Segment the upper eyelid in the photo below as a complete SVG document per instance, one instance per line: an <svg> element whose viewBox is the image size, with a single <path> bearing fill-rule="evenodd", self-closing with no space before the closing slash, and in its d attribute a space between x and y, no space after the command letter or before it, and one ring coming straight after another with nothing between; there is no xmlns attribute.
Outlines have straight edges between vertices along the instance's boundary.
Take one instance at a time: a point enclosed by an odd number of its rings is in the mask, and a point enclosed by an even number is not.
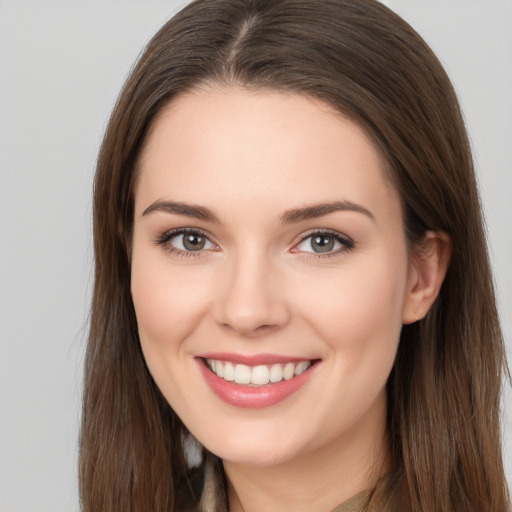
<svg viewBox="0 0 512 512"><path fill-rule="evenodd" d="M295 245L315 235L331 235L340 240L346 243L348 242L353 244L354 240L347 235L338 231L330 229L313 229L299 235L298 241L294 242L294 246Z"/></svg>
<svg viewBox="0 0 512 512"><path fill-rule="evenodd" d="M195 233L199 234L205 237L213 243L215 243L213 235L207 231L199 228L182 227L184 228L175 228L165 231L160 235L159 234L158 239L164 239L164 238L168 240L176 236L179 236L180 234Z"/></svg>

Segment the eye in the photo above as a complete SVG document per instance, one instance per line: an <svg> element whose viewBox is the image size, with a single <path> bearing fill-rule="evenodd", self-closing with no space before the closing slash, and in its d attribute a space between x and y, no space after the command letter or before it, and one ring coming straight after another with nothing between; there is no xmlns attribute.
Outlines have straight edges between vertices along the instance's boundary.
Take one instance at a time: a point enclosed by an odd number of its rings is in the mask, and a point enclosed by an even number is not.
<svg viewBox="0 0 512 512"><path fill-rule="evenodd" d="M204 251L210 250L216 247L208 237L201 231L189 229L181 229L179 230L174 230L164 234L162 237L157 240L157 244L165 247L170 252L174 252L183 255L192 255L192 253L200 253Z"/></svg>
<svg viewBox="0 0 512 512"><path fill-rule="evenodd" d="M187 233L183 233L172 237L169 241L169 243L179 250L188 251L199 251L212 248L213 244L201 233L196 233L191 232Z"/></svg>
<svg viewBox="0 0 512 512"><path fill-rule="evenodd" d="M317 231L302 238L301 242L294 247L293 252L301 252L314 253L318 255L330 255L354 248L354 244L352 240L336 232Z"/></svg>

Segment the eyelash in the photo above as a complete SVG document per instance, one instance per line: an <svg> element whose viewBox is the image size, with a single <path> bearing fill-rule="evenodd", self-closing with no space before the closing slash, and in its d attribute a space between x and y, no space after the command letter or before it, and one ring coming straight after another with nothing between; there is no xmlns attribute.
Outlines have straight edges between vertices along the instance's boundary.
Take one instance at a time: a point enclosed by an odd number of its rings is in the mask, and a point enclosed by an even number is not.
<svg viewBox="0 0 512 512"><path fill-rule="evenodd" d="M168 243L172 239L182 235L190 234L199 235L205 238L209 242L215 245L211 240L211 238L208 234L201 230L196 228L178 228L164 233L155 240L155 244L162 247L166 251L171 254L174 254L179 257L190 258L198 258L206 256L206 250L190 251L184 251Z"/></svg>
<svg viewBox="0 0 512 512"><path fill-rule="evenodd" d="M294 244L291 252L302 252L305 257L317 259L321 259L338 256L342 253L350 252L355 246L354 241L345 235L335 231L329 230L314 230L301 236L298 242ZM168 253L177 255L178 257L193 258L197 258L204 257L207 250L189 251L183 251L168 243L171 240L181 235L191 234L203 236L207 241L216 246L207 233L197 228L179 228L164 233L155 240L155 244L164 248ZM331 237L343 247L331 252L321 253L317 253L313 251L301 251L295 250L299 245L311 238L320 236Z"/></svg>
<svg viewBox="0 0 512 512"><path fill-rule="evenodd" d="M355 248L355 243L351 238L336 231L330 230L323 230L319 229L306 233L300 237L299 242L294 245L292 252L302 252L293 250L307 240L316 237L331 237L343 247L331 252L321 253L302 251L305 257L319 259L339 256L339 255L350 251Z"/></svg>

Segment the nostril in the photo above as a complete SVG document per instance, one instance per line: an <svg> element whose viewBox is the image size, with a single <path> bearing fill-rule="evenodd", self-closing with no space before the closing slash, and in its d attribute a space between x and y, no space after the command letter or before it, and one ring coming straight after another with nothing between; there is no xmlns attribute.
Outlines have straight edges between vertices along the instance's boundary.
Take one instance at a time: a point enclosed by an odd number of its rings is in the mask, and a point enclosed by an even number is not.
<svg viewBox="0 0 512 512"><path fill-rule="evenodd" d="M255 327L247 325L243 326L239 324L235 326L228 323L222 323L221 326L223 328L227 331L236 332L248 337L262 335L267 334L279 329L279 324L268 324L258 325Z"/></svg>

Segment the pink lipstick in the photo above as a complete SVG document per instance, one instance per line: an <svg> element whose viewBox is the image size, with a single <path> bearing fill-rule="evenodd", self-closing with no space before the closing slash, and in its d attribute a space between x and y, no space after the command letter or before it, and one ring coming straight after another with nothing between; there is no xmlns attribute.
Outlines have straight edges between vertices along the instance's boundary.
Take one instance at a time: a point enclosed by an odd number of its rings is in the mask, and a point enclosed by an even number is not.
<svg viewBox="0 0 512 512"><path fill-rule="evenodd" d="M195 358L207 383L215 394L225 402L236 407L247 408L260 408L272 406L284 400L304 386L313 374L314 367L319 360L311 360L294 357L263 354L249 356L245 355L222 353L210 353Z"/></svg>

